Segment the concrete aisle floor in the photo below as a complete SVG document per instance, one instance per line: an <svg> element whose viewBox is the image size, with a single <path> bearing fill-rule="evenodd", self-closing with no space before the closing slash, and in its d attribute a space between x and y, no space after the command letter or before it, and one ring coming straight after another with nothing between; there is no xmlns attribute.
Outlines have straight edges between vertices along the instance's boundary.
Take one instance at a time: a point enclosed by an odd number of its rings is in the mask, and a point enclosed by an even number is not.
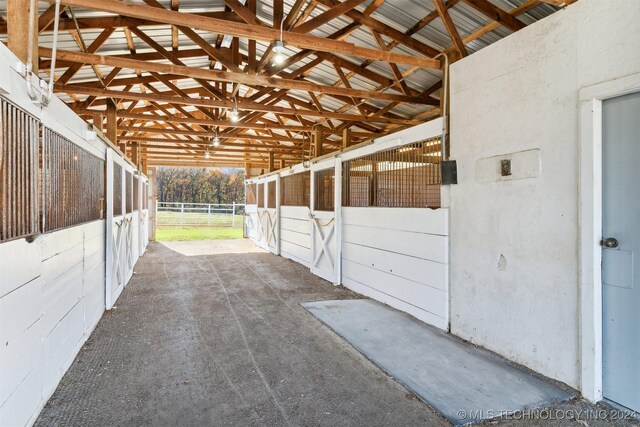
<svg viewBox="0 0 640 427"><path fill-rule="evenodd" d="M235 242L172 244L173 248L189 254L214 252L214 255L186 256L158 243L152 243L135 268L135 274L118 301L116 309L105 315L39 417L37 425L170 425L179 426L224 425L381 425L447 425L445 421L363 357L341 338L322 325L298 303L305 301L352 298L356 295L316 277L301 265L264 252L236 253L255 248L250 242L240 240Z"/></svg>
<svg viewBox="0 0 640 427"><path fill-rule="evenodd" d="M232 425L377 426L449 425L446 421L366 359L345 341L322 324L301 306L300 302L356 298L354 293L319 279L299 264L258 250L247 240L152 244L136 266L134 277L118 301L117 308L105 315L37 420L37 426L66 425L155 425L170 426ZM607 421L583 423L566 418L562 420L500 420L499 425L610 425ZM592 405L579 401L563 404L558 410L595 410ZM636 425L625 421L619 425Z"/></svg>

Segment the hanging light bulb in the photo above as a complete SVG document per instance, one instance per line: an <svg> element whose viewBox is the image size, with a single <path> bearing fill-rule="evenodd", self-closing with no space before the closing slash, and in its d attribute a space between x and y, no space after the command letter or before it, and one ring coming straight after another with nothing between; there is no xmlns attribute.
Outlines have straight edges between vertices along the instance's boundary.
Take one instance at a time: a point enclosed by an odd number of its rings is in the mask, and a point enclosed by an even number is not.
<svg viewBox="0 0 640 427"><path fill-rule="evenodd" d="M284 63L286 59L284 42L281 40L277 40L273 42L273 49L274 53L273 60L273 65L280 65Z"/></svg>
<svg viewBox="0 0 640 427"><path fill-rule="evenodd" d="M284 17L281 21L280 32L280 39L273 42L273 49L274 53L273 60L273 65L280 65L284 63L287 58L285 52L285 44L283 40L283 31Z"/></svg>
<svg viewBox="0 0 640 427"><path fill-rule="evenodd" d="M239 118L239 112L237 106L237 100L235 96L233 99L234 105L232 109L231 109L229 113L231 122L238 122Z"/></svg>
<svg viewBox="0 0 640 427"><path fill-rule="evenodd" d="M220 138L218 136L218 131L216 127L215 130L215 135L212 141L213 145L217 147L218 146L220 145Z"/></svg>
<svg viewBox="0 0 640 427"><path fill-rule="evenodd" d="M207 148L205 152L205 156L204 154L205 159L209 159L210 157L209 149Z"/></svg>

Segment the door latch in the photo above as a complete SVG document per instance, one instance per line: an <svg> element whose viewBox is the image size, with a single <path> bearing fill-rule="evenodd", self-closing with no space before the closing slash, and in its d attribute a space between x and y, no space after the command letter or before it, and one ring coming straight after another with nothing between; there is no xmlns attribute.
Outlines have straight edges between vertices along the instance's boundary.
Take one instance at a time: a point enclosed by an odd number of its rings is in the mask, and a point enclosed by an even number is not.
<svg viewBox="0 0 640 427"><path fill-rule="evenodd" d="M601 241L601 245L606 248L617 248L619 245L619 243L617 239L612 237L608 237L610 238L606 238Z"/></svg>

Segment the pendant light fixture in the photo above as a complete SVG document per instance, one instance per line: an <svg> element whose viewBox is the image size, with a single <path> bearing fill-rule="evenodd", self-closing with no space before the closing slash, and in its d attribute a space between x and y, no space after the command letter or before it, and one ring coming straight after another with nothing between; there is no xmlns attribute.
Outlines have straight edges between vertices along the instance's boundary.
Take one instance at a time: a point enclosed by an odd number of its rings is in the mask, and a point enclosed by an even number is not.
<svg viewBox="0 0 640 427"><path fill-rule="evenodd" d="M273 65L277 66L282 64L286 61L287 57L285 53L285 44L283 40L283 34L284 16L281 21L280 32L280 39L273 42L273 49L274 53L273 58Z"/></svg>

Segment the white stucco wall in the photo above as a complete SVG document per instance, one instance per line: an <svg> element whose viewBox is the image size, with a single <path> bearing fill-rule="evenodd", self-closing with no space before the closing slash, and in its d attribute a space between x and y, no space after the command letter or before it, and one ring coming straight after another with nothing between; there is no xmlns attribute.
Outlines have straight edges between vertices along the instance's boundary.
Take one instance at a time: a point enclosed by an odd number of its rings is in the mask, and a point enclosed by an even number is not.
<svg viewBox="0 0 640 427"><path fill-rule="evenodd" d="M451 69L451 158L457 160L459 185L451 186L451 332L549 376L579 388L580 366L578 259L578 177L579 131L578 90L583 87L640 72L640 2L636 0L580 0L575 4L454 64ZM512 158L513 177L505 179L499 176L499 160Z"/></svg>

